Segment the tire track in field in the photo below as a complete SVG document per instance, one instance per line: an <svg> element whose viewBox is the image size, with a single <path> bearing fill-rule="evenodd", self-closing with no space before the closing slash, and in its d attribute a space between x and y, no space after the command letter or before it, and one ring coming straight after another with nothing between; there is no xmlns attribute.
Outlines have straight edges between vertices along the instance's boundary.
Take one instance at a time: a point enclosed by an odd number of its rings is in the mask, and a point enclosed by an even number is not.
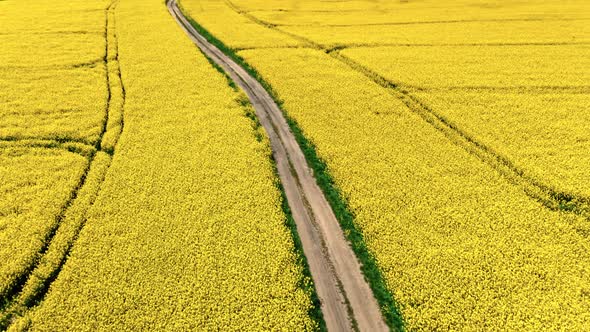
<svg viewBox="0 0 590 332"><path fill-rule="evenodd" d="M461 147L497 171L513 184L518 186L530 197L536 200L551 210L570 212L590 219L590 198L577 196L556 189L533 176L529 175L527 171L519 168L510 160L502 155L495 152L488 146L480 142L474 137L468 134L449 120L432 109L425 103L402 87L390 81L376 72L335 51L327 52L334 58L346 64L351 68L365 76L377 84L385 88L394 96L399 99L411 110L436 129L440 131L455 144ZM554 89L558 89L578 91L585 93L589 87L550 87L531 87L531 89L544 91ZM504 90L514 90L514 88L508 88ZM583 236L588 236L584 232Z"/></svg>
<svg viewBox="0 0 590 332"><path fill-rule="evenodd" d="M82 145L88 148L96 149L96 143L92 143L85 139L81 138L63 137L41 136L5 136L0 138L0 143L8 144L12 143L16 145L25 146L38 147L47 146L51 146L56 147L61 146L63 147L77 144Z"/></svg>
<svg viewBox="0 0 590 332"><path fill-rule="evenodd" d="M25 146L32 146L72 149L69 144L81 144L90 151L80 154L86 157L88 161L82 175L46 237L43 245L36 258L8 294L1 296L0 303L4 305L0 310L0 330L8 327L14 315L21 315L40 303L61 270L86 221L86 213L94 203L112 161L112 156L124 126L123 113L125 98L125 89L122 81L118 50L118 39L115 28L115 19L114 12L119 0L113 0L105 11L105 30L104 34L106 41L105 54L103 61L105 65L107 86L107 104L99 138L94 145L73 140L58 141L54 140L32 140L33 144L28 144L27 140L23 140ZM68 212L76 203L82 204L78 218L73 220L69 230L64 231L58 244L54 240L62 228ZM99 182L92 187L86 181L92 170L99 153L104 153L103 158L108 158L108 162L101 165L92 175ZM110 146L103 146L105 134L111 136ZM82 203L77 202L81 191L88 191ZM117 103L113 102L115 97L121 100ZM15 138L7 142L20 142ZM50 255L52 260L43 258Z"/></svg>
<svg viewBox="0 0 590 332"><path fill-rule="evenodd" d="M84 157L89 158L92 154L96 152L95 146L87 143L75 140L64 140L28 138L17 138L12 137L8 138L0 138L0 148L13 147L38 148L55 149L60 149L79 154Z"/></svg>
<svg viewBox="0 0 590 332"><path fill-rule="evenodd" d="M506 157L494 151L489 147L468 134L461 128L455 125L401 86L387 79L378 73L341 54L339 50L346 47L339 46L330 48L307 38L293 33L284 31L275 25L262 21L238 7L230 0L224 0L230 8L257 24L284 34L302 42L308 47L322 51L356 71L362 74L370 80L383 87L394 96L399 99L413 112L417 114L426 122L444 134L455 144L461 147L497 171L511 183L519 187L530 197L551 210L577 214L590 221L590 197L580 196L559 190L550 185L546 184L543 180L531 175L525 170L518 167ZM537 90L545 90L554 88L583 93L587 92L588 86L580 87L536 87ZM588 237L587 231L576 229L583 237Z"/></svg>
<svg viewBox="0 0 590 332"><path fill-rule="evenodd" d="M457 43L453 44L449 43L433 44L418 43L414 44L408 43L356 43L338 44L329 48L322 46L322 49L327 52L339 51L343 49L369 47L373 48L382 47L421 47L428 46L445 47L468 46L496 46L500 47L505 46L505 47L522 46L552 46L575 45L590 45L590 42L530 42L496 43L491 42L487 43ZM233 48L234 52L249 50L274 49L288 49L299 48L316 49L316 47L296 45L284 45L282 46L256 46L248 47L246 46Z"/></svg>
<svg viewBox="0 0 590 332"><path fill-rule="evenodd" d="M255 109L259 121L265 129L269 137L279 176L287 198L318 295L322 304L321 308L328 330L333 331L384 331L388 329L381 315L380 308L363 276L360 263L346 240L333 211L318 185L304 155L279 108L270 95L258 81L229 57L213 45L194 28L182 13L174 0L170 0L167 4L169 11L192 40L206 56L223 68L233 81L245 91Z"/></svg>
<svg viewBox="0 0 590 332"><path fill-rule="evenodd" d="M505 19L468 19L460 20L462 19L452 20L415 21L393 22L369 23L347 24L327 24L323 25L301 24L281 24L266 22L268 24L276 26L297 27L352 27L380 26L417 25L455 24L470 23L492 23L499 22L497 23L508 22L534 22L557 21L569 22L576 21L586 21L590 20L589 18L507 18Z"/></svg>
<svg viewBox="0 0 590 332"><path fill-rule="evenodd" d="M484 46L506 47L521 46L553 46L576 45L589 45L590 42L584 41L554 42L556 41L543 42L541 41L537 42L531 41L533 42L484 42L474 43L476 42L468 43L402 43L398 42L370 43L348 43L334 46L327 48L322 46L323 50L328 51L336 51L349 48L372 47L423 47L428 46L445 47ZM266 48L264 47L252 47L249 49ZM281 47L275 47L278 48L285 48L285 46ZM247 47L242 49L248 49Z"/></svg>

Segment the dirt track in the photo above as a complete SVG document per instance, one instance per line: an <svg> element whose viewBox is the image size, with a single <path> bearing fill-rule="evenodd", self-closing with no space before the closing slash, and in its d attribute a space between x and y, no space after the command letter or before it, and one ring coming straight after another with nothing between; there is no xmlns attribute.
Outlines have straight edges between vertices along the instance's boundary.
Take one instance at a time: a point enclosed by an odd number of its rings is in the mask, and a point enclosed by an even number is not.
<svg viewBox="0 0 590 332"><path fill-rule="evenodd" d="M280 179L284 188L302 244L318 294L322 304L321 309L329 331L350 331L357 328L361 331L384 331L388 329L382 317L378 304L362 274L359 263L348 243L330 206L316 182L314 176L281 111L268 93L260 83L230 58L209 42L194 29L180 11L175 0L170 0L167 4L169 11L192 40L206 55L223 68L233 81L245 91L256 111L256 115L269 136Z"/></svg>

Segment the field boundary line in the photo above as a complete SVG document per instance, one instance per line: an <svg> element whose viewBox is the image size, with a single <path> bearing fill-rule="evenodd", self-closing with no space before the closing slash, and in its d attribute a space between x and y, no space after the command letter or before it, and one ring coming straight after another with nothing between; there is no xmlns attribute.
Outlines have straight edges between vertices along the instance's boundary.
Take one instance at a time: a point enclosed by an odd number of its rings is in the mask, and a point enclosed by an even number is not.
<svg viewBox="0 0 590 332"><path fill-rule="evenodd" d="M320 28L325 27L352 27L375 26L386 26L409 25L422 25L445 24L475 23L482 22L536 22L553 21L551 22L560 21L568 22L575 21L588 21L590 18L508 18L506 19L479 19L457 20L424 21L414 21L392 22L375 23L353 24L330 24L320 25L298 24L279 24L267 22L259 20L267 24L279 27L316 27ZM247 12L250 16L254 16L248 12Z"/></svg>
<svg viewBox="0 0 590 332"><path fill-rule="evenodd" d="M496 92L519 92L542 93L547 93L559 91L560 92L566 92L574 94L585 94L590 93L590 86L580 85L582 86L552 86L548 85L530 86L507 86L503 87L499 86L459 86L437 87L424 87L389 81L392 84L401 89L406 93L411 93L405 89L409 89L422 92L470 91L475 90L484 90Z"/></svg>
<svg viewBox="0 0 590 332"><path fill-rule="evenodd" d="M358 43L336 44L328 48L323 49L326 51L331 51L352 48L367 48L390 47L428 47L432 46L441 47L460 47L481 46L500 47L507 46L505 47L516 46L554 46L577 45L590 45L590 42L508 42L504 43L498 42L470 43L441 43L437 44L431 43L384 43L380 44L374 43ZM280 31L282 30L276 29Z"/></svg>
<svg viewBox="0 0 590 332"><path fill-rule="evenodd" d="M503 47L516 46L553 46L576 45L590 45L590 42L536 42L520 43L514 42L516 43L462 43L452 44L448 43L438 44L424 44L396 43L385 43L381 44L371 43L359 43L337 44L327 48L322 47L323 51L330 52L335 50L339 50L355 48L367 48L390 47L427 47L431 46L442 47L454 47L477 46ZM295 49L308 48L317 49L317 47L312 46L290 45L283 46L246 46L233 48L234 52L249 50L266 49ZM286 34L287 33L276 28L276 30Z"/></svg>
<svg viewBox="0 0 590 332"><path fill-rule="evenodd" d="M96 143L92 143L84 139L80 139L65 137L56 137L46 136L48 137L40 136L5 136L0 138L0 143L5 144L13 144L23 146L31 145L29 146L34 147L46 146L51 147L60 147L72 145L81 145L86 147L89 149L96 149Z"/></svg>
<svg viewBox="0 0 590 332"><path fill-rule="evenodd" d="M41 69L50 70L68 70L87 67L90 68L94 68L98 64L103 62L103 58L96 58L98 59L89 60L85 62L81 62L62 65L37 65L33 67L26 65L10 65L6 66L0 65L0 69L18 69L22 70L29 69L37 70Z"/></svg>
<svg viewBox="0 0 590 332"><path fill-rule="evenodd" d="M8 139L0 138L0 149L5 148L34 148L57 149L65 150L72 153L78 154L84 157L89 158L92 154L96 152L95 146L84 142L72 141L62 141L50 139L24 138L10 138Z"/></svg>

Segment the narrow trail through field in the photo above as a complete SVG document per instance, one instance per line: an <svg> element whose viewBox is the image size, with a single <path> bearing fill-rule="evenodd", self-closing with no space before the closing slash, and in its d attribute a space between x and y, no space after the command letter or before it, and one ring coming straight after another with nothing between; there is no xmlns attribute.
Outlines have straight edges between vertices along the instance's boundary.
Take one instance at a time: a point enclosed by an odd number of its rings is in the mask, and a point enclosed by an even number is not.
<svg viewBox="0 0 590 332"><path fill-rule="evenodd" d="M233 81L245 91L256 111L256 115L269 136L280 179L295 221L302 245L318 295L322 304L321 309L329 331L384 331L388 329L381 315L379 306L362 274L360 264L345 238L332 209L318 186L304 155L278 106L260 83L245 70L196 31L177 6L176 0L170 0L167 4L169 11L195 44L213 61L223 68Z"/></svg>

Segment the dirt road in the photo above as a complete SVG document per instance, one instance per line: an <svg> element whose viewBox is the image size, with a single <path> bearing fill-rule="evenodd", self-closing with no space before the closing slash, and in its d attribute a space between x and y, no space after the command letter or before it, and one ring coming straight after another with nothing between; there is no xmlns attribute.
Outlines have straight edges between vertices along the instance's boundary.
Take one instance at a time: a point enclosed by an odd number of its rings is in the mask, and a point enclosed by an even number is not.
<svg viewBox="0 0 590 332"><path fill-rule="evenodd" d="M350 331L356 329L363 331L384 331L388 330L372 292L361 271L360 265L354 253L350 247L328 202L317 184L312 172L281 111L269 94L257 80L225 54L209 42L194 29L179 9L175 0L170 0L167 4L169 11L192 40L206 55L223 68L233 81L245 91L256 111L256 115L269 136L280 179L284 188L297 228L321 304L321 309L329 331Z"/></svg>

